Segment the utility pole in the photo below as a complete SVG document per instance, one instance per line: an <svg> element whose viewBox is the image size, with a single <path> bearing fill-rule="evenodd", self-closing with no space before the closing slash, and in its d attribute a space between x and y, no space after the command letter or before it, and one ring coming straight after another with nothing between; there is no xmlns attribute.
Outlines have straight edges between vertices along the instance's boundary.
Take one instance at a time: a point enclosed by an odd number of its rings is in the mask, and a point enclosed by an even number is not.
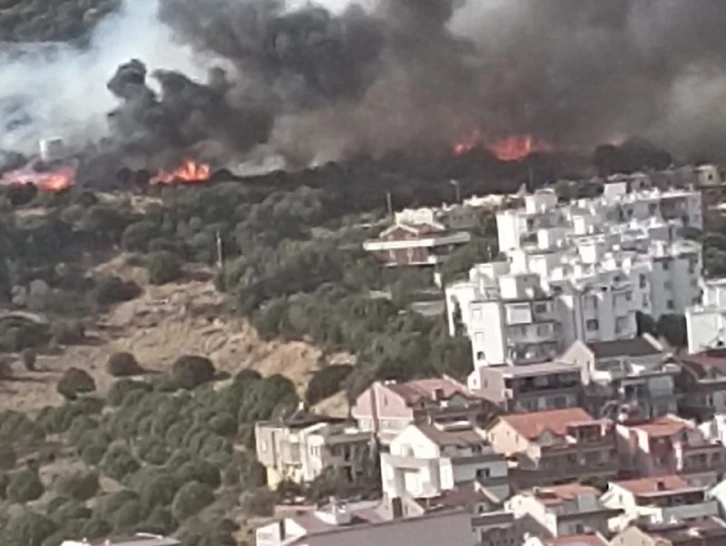
<svg viewBox="0 0 726 546"><path fill-rule="evenodd" d="M458 204L461 203L461 193L460 182L457 180L453 179L448 182L455 188L456 203Z"/></svg>

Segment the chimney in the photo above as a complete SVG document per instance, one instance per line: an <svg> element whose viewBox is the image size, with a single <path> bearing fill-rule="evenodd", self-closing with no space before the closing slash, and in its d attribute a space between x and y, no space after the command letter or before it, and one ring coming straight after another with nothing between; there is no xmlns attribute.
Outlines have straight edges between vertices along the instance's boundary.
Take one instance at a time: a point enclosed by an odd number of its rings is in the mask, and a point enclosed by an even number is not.
<svg viewBox="0 0 726 546"><path fill-rule="evenodd" d="M284 520L279 520L278 524L279 528L279 538L280 542L284 541L286 537L285 527L285 523Z"/></svg>
<svg viewBox="0 0 726 546"><path fill-rule="evenodd" d="M658 491L662 491L666 490L666 486L664 481L659 480L659 481L656 482L656 488Z"/></svg>
<svg viewBox="0 0 726 546"><path fill-rule="evenodd" d="M444 390L441 388L435 388L433 392L433 397L436 402L440 401L444 399Z"/></svg>
<svg viewBox="0 0 726 546"><path fill-rule="evenodd" d="M395 497L391 499L391 507L392 515L393 519L403 519L403 510L402 501L401 497Z"/></svg>

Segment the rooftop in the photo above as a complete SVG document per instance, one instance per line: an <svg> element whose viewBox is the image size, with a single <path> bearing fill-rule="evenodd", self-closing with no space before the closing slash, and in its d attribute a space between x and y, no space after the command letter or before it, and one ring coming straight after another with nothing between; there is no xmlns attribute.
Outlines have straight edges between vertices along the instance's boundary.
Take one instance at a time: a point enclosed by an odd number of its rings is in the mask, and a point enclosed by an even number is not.
<svg viewBox="0 0 726 546"><path fill-rule="evenodd" d="M546 539L543 542L544 546L608 546L608 542L600 535L596 533L590 534L580 534L564 536Z"/></svg>
<svg viewBox="0 0 726 546"><path fill-rule="evenodd" d="M693 487L682 477L678 475L669 475L667 476L651 477L622 481L612 482L616 485L634 494L639 496L657 493L662 494L666 492L674 492L693 489Z"/></svg>
<svg viewBox="0 0 726 546"><path fill-rule="evenodd" d="M390 390L402 397L407 405L411 406L423 401L436 402L451 399L455 394L471 400L483 400L468 390L466 386L450 378L443 377L441 378L432 378L415 380L404 383L395 383L397 382L384 383L385 388Z"/></svg>
<svg viewBox="0 0 726 546"><path fill-rule="evenodd" d="M121 545L138 546L176 546L180 544L178 540L174 538L146 533L136 533L132 535L123 535L111 536L104 538L88 541L84 540L74 541L65 541L64 544L68 544L72 543L79 544L87 544L90 546L117 546Z"/></svg>
<svg viewBox="0 0 726 546"><path fill-rule="evenodd" d="M493 366L486 369L500 373L506 377L526 377L567 372L579 372L579 368L576 365L564 362L547 362L545 363L535 364L524 366L507 365L503 366Z"/></svg>
<svg viewBox="0 0 726 546"><path fill-rule="evenodd" d="M633 339L609 341L605 342L592 342L587 344L588 347L598 359L619 357L620 356L640 357L660 354L662 351L646 338L638 337Z"/></svg>
<svg viewBox="0 0 726 546"><path fill-rule="evenodd" d="M440 447L450 446L461 447L467 447L487 443L484 434L471 427L447 429L436 425L426 424L416 425L418 429L432 441Z"/></svg>
<svg viewBox="0 0 726 546"><path fill-rule="evenodd" d="M505 421L522 435L531 440L536 440L543 432L548 431L558 436L562 436L566 435L568 427L576 424L593 423L599 423L595 419L582 408L569 408L565 409L528 413L524 413L500 416L499 419Z"/></svg>
<svg viewBox="0 0 726 546"><path fill-rule="evenodd" d="M641 424L631 425L631 428L643 431L649 436L653 438L668 437L685 430L694 428L691 422L672 415L666 415Z"/></svg>
<svg viewBox="0 0 726 546"><path fill-rule="evenodd" d="M693 544L694 539L703 538L719 538L719 544L726 543L726 523L718 517L709 516L709 517L690 519L685 522L680 521L676 522L656 523L643 522L637 524L638 528L643 532L653 537L657 537L662 538L676 544Z"/></svg>
<svg viewBox="0 0 726 546"><path fill-rule="evenodd" d="M594 487L577 483L551 486L543 488L536 488L532 490L533 495L544 504L548 506L553 506L576 500L581 495L591 494L596 496L600 496L600 491Z"/></svg>
<svg viewBox="0 0 726 546"><path fill-rule="evenodd" d="M726 373L726 348L717 348L681 356L677 358L686 366L700 374L704 374L714 369L722 373Z"/></svg>

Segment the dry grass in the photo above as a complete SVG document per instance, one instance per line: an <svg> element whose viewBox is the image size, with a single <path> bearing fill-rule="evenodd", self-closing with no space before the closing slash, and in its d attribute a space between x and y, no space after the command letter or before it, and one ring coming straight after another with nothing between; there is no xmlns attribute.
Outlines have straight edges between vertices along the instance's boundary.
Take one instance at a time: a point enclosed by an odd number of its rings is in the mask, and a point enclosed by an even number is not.
<svg viewBox="0 0 726 546"><path fill-rule="evenodd" d="M109 356L117 351L130 351L146 369L162 372L169 370L175 359L184 354L199 354L211 358L218 369L232 373L250 367L265 375L279 373L289 377L302 391L313 371L317 369L322 350L305 342L262 341L246 320L227 316L222 309L222 298L210 281L192 281L162 286L147 286L144 270L126 265L122 256L98 269L134 280L146 288L140 298L117 306L109 313L99 318L97 329L89 332L91 340L88 344L66 348L61 356L39 356L37 372L24 372L19 362L15 365L13 379L0 383L0 407L32 412L46 405L61 403L61 398L55 391L55 385L63 371L72 366L84 369L93 376L100 391L106 391L113 380L104 370Z"/></svg>

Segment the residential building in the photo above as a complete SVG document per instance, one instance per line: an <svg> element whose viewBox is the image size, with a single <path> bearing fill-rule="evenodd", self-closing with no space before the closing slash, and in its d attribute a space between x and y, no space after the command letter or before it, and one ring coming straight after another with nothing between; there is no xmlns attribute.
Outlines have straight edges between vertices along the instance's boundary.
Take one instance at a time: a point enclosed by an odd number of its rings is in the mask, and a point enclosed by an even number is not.
<svg viewBox="0 0 726 546"><path fill-rule="evenodd" d="M602 534L595 532L596 533L579 534L548 538L544 538L536 536L528 536L522 546L609 546L609 543Z"/></svg>
<svg viewBox="0 0 726 546"><path fill-rule="evenodd" d="M610 421L596 420L579 407L559 410L503 415L497 418L488 429L489 440L494 450L508 458L511 462L510 471L513 487L521 488L542 485L568 483L575 480L591 479L608 480L618 474L618 464L614 426Z"/></svg>
<svg viewBox="0 0 726 546"><path fill-rule="evenodd" d="M677 404L676 379L680 372L680 367L665 362L666 358L663 348L656 340L647 335L627 340L585 343L577 341L558 359L582 367L585 394L584 399L586 408L597 415L615 418L619 413L624 412L629 415L647 419L678 412Z"/></svg>
<svg viewBox="0 0 726 546"><path fill-rule="evenodd" d="M471 341L475 366L528 363L548 360L576 341L591 342L630 339L637 334L636 314L640 312L656 317L669 313L679 313L700 300L701 246L697 243L679 238L683 226L702 226L699 192L649 190L632 193L614 191L595 199L583 199L560 206L553 191L543 191L526 196L524 208L501 211L497 216L500 249L507 259L474 266L467 281L454 282L445 288L450 335L468 335Z"/></svg>
<svg viewBox="0 0 726 546"><path fill-rule="evenodd" d="M707 489L691 483L679 474L622 481L611 482L601 498L602 503L608 507L621 509L622 513L611 521L611 530L619 532L636 520L643 519L654 521L681 521L718 515L718 506L715 500L707 498Z"/></svg>
<svg viewBox="0 0 726 546"><path fill-rule="evenodd" d="M726 448L720 442L709 440L693 422L671 415L647 421L634 421L617 424L618 449L621 471L632 476L649 477L679 474L687 478L689 482L707 486L714 486L726 470Z"/></svg>
<svg viewBox="0 0 726 546"><path fill-rule="evenodd" d="M64 540L60 546L177 546L182 543L175 538L168 537L147 533L136 533L128 535L123 535L115 536L93 540Z"/></svg>
<svg viewBox="0 0 726 546"><path fill-rule="evenodd" d="M506 365L502 366L480 367L470 374L468 382L470 389L496 404L506 412L529 412L541 410L570 408L579 406L582 394L582 375L581 368L572 364L555 362L522 366Z"/></svg>
<svg viewBox="0 0 726 546"><path fill-rule="evenodd" d="M257 422L255 426L257 460L267 469L268 484L274 488L280 481L289 480L298 483L311 482L327 468L337 468L343 470L352 477L361 473L372 437L369 431L363 431L343 421L326 419L316 416L296 414L293 418L282 421Z"/></svg>
<svg viewBox="0 0 726 546"><path fill-rule="evenodd" d="M695 305L687 308L685 312L687 329L688 349L690 353L696 353L726 345L726 278L705 280L701 283L702 291L702 300Z"/></svg>
<svg viewBox="0 0 726 546"><path fill-rule="evenodd" d="M709 420L715 415L726 413L726 348L715 348L696 353L684 355L679 355L673 359L674 363L680 366L681 372L678 377L678 387L682 393L679 402L679 414L702 422Z"/></svg>
<svg viewBox="0 0 726 546"><path fill-rule="evenodd" d="M472 423L486 425L498 412L497 407L491 402L469 390L466 386L448 377L415 380L401 383L392 381L376 382L358 397L352 409L352 416L357 422L360 429L376 435L382 443L386 445L411 423L425 423L430 421L445 422L453 422L468 421Z"/></svg>
<svg viewBox="0 0 726 546"><path fill-rule="evenodd" d="M256 546L368 546L372 544L406 546L440 546L444 544L467 546L473 546L477 543L471 530L470 514L463 510L447 510L430 513L416 517L402 517L400 498L394 505L395 516L391 519L380 519L371 509L362 514L352 512L344 506L335 506L312 513L298 514L261 527L256 530Z"/></svg>
<svg viewBox="0 0 726 546"><path fill-rule="evenodd" d="M439 207L425 207L414 209L404 209L393 214L396 224L417 225L441 225L447 229L456 230L467 230L475 228L481 224L481 217L477 208L466 202L461 204L443 204Z"/></svg>
<svg viewBox="0 0 726 546"><path fill-rule="evenodd" d="M405 429L390 443L390 453L381 453L381 470L384 494L390 497L409 496L418 499L440 497L444 492L466 483L487 491L490 497L502 501L508 497L510 492L507 462L500 454L496 453L486 439L486 433L466 423L462 425L412 424Z"/></svg>
<svg viewBox="0 0 726 546"><path fill-rule="evenodd" d="M512 512L517 519L526 519L525 526L529 526L537 536L555 537L588 533L608 533L608 519L618 515L620 510L606 507L599 501L600 491L593 487L576 483L536 488L518 493L505 503L508 511Z"/></svg>
<svg viewBox="0 0 726 546"><path fill-rule="evenodd" d="M687 522L673 521L642 521L632 525L614 537L610 542L611 546L721 546L726 543L726 524L718 518L710 517L699 520L692 520Z"/></svg>
<svg viewBox="0 0 726 546"><path fill-rule="evenodd" d="M453 231L438 223L417 225L405 223L397 223L380 234L377 239L367 241L363 244L363 248L374 255L382 264L389 267L406 266L433 266L443 263L456 248L465 244L471 240L471 234L465 231Z"/></svg>

